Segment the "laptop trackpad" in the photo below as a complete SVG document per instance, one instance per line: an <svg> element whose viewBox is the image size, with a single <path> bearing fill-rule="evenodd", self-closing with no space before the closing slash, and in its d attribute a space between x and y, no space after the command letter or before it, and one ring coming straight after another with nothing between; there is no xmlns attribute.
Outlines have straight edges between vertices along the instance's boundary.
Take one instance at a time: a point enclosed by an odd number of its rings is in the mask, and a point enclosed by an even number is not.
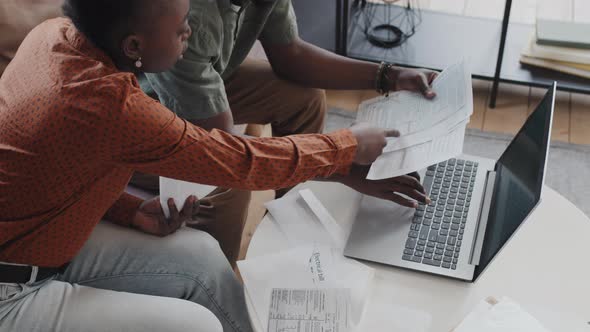
<svg viewBox="0 0 590 332"><path fill-rule="evenodd" d="M400 261L406 240L408 236L409 229L415 209L411 208L403 207L393 202L366 196L362 200L356 220L352 228L344 253L346 256L378 262L392 264Z"/></svg>

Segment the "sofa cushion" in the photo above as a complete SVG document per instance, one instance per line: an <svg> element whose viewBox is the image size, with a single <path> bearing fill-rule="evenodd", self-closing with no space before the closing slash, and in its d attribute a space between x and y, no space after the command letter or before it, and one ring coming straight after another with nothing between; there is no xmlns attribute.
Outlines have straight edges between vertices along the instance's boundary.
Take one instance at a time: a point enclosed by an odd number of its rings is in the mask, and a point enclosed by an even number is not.
<svg viewBox="0 0 590 332"><path fill-rule="evenodd" d="M36 26L44 21L61 15L61 6L64 0L0 0L0 76L8 64L14 56L19 46L28 33Z"/></svg>

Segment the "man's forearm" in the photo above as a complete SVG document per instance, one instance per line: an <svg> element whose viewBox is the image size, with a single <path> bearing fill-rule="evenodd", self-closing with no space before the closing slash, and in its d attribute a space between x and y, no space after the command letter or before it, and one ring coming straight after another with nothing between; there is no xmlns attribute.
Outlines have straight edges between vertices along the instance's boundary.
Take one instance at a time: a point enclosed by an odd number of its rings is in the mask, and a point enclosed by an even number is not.
<svg viewBox="0 0 590 332"><path fill-rule="evenodd" d="M327 182L332 182L339 183L356 190L355 185L355 180L350 174L346 175L340 174L334 174L329 177L323 178L319 177L312 180L316 181Z"/></svg>
<svg viewBox="0 0 590 332"><path fill-rule="evenodd" d="M374 63L356 60L337 55L299 39L288 45L264 45L274 71L282 78L310 87L329 89L374 89L376 77L379 65Z"/></svg>

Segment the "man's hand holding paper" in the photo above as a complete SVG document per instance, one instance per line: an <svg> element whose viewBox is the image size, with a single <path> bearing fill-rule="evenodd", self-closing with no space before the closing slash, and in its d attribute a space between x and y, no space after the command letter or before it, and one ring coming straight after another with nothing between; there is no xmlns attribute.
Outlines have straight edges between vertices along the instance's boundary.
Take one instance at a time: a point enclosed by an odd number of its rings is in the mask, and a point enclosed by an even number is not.
<svg viewBox="0 0 590 332"><path fill-rule="evenodd" d="M374 180L399 176L422 169L428 166L461 154L462 150L466 126L473 111L473 99L471 83L471 76L466 64L462 61L446 69L433 81L433 88L437 95L435 99L429 100L417 93L405 91L399 91L387 97L379 97L360 104L357 120L399 130L401 134L399 138L389 139L383 153L373 164L366 178Z"/></svg>

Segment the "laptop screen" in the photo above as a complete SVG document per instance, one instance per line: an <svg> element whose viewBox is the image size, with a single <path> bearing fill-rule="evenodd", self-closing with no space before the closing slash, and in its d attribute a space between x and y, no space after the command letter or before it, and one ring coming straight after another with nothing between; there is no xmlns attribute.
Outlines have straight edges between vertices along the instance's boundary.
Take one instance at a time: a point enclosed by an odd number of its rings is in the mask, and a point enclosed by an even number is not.
<svg viewBox="0 0 590 332"><path fill-rule="evenodd" d="M543 184L547 154L549 145L554 102L555 85L547 93L536 109L529 117L523 126L497 162L494 191L479 264L475 270L474 280L476 279L529 214L539 201Z"/></svg>

